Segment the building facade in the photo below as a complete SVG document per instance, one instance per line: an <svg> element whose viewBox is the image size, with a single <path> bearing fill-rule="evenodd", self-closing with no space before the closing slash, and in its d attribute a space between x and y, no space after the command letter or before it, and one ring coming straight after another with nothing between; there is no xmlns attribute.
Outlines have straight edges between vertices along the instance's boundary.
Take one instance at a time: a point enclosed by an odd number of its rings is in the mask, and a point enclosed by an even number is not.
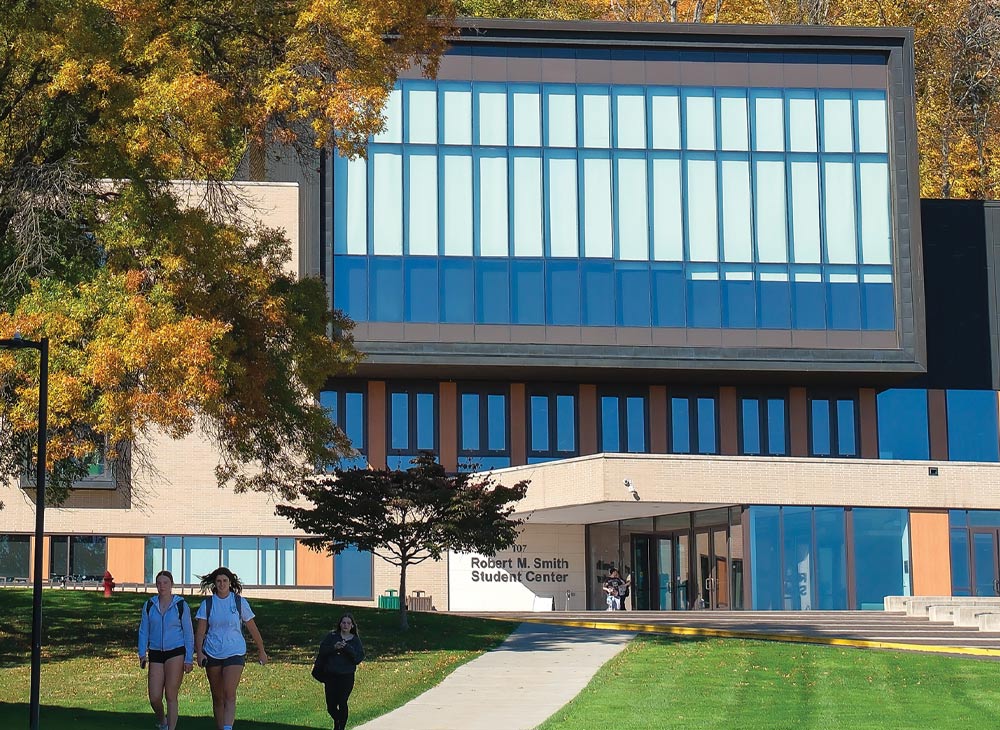
<svg viewBox="0 0 1000 730"><path fill-rule="evenodd" d="M890 29L476 21L461 28L433 81L403 72L386 108L386 126L359 161L322 154L314 166L270 154L268 179L297 185L298 272L326 278L334 305L354 319L356 343L367 358L352 378L330 383L319 397L359 451L350 465L404 468L417 453L432 452L449 470L490 469L502 480L530 479L522 540L498 556L456 555L420 566L408 581L442 610L604 608L602 584L612 566L632 576L631 608L647 610L738 609L785 610L876 608L887 594L1000 594L1000 434L1000 325L995 250L1000 221L992 204L918 200L912 32ZM164 462L143 503L119 484L99 493L81 489L50 521L52 576L79 574L76 557L140 583L164 565L188 582L222 561L262 590L370 603L397 582L390 565L351 550L333 559L307 552L265 498L214 491L212 455L204 444L163 443ZM31 504L6 497L0 575L27 571Z"/></svg>

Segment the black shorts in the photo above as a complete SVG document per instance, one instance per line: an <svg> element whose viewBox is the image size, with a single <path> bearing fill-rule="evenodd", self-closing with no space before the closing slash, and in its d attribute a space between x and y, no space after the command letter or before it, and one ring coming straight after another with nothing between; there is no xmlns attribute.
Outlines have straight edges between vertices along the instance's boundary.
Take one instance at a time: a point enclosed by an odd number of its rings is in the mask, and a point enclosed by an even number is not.
<svg viewBox="0 0 1000 730"><path fill-rule="evenodd" d="M185 647L181 646L170 650L160 650L148 649L148 659L149 663L164 663L168 660L174 657L185 655Z"/></svg>
<svg viewBox="0 0 1000 730"><path fill-rule="evenodd" d="M245 655L236 655L224 658L216 658L205 655L205 660L202 666L209 667L218 667L241 666L245 666L246 660Z"/></svg>

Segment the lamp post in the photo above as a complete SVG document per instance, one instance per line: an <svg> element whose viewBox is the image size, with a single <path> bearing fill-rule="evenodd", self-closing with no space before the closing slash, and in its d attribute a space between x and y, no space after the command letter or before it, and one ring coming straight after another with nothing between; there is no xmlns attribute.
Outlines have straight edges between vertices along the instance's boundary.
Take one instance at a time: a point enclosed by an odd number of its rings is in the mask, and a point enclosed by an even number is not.
<svg viewBox="0 0 1000 730"><path fill-rule="evenodd" d="M26 340L15 334L14 339L0 339L0 349L14 350L35 349L40 352L38 424L36 467L36 513L34 547L33 592L29 716L30 730L38 730L40 713L40 679L41 657L43 550L46 465L48 379L48 365L49 343L48 338L42 338L38 341Z"/></svg>

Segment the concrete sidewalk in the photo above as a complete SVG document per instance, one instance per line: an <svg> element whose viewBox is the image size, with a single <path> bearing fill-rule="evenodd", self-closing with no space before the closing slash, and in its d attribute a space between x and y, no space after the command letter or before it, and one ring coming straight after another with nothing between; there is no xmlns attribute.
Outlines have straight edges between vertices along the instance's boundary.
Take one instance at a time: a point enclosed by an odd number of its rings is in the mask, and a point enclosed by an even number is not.
<svg viewBox="0 0 1000 730"><path fill-rule="evenodd" d="M458 668L441 683L395 711L360 726L355 730L530 730L545 720L580 692L601 666L621 651L635 634L626 632L606 631L542 624L521 624L501 646Z"/></svg>

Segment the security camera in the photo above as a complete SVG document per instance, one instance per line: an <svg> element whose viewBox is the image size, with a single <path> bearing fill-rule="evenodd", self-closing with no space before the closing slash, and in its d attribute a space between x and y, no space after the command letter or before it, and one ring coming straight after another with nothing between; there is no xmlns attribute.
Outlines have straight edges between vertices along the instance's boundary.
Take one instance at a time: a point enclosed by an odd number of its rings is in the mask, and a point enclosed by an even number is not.
<svg viewBox="0 0 1000 730"><path fill-rule="evenodd" d="M624 486L628 491L633 492L635 491L634 487L631 482L630 479L626 478L623 481Z"/></svg>

